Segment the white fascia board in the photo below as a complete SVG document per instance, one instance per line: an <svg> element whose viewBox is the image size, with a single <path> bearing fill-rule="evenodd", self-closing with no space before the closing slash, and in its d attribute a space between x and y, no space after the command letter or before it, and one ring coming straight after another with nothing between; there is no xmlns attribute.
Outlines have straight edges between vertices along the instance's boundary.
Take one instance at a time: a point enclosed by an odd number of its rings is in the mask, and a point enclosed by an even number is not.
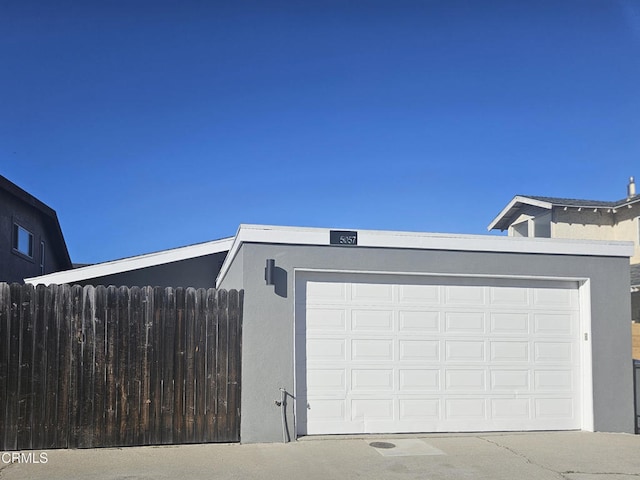
<svg viewBox="0 0 640 480"><path fill-rule="evenodd" d="M232 247L234 237L217 240L168 250L167 250L106 262L88 266L25 279L25 283L34 285L41 284L47 285L54 284L68 284L93 278L125 272L174 262L227 251Z"/></svg>
<svg viewBox="0 0 640 480"><path fill-rule="evenodd" d="M359 248L363 247L380 248L481 252L546 254L565 255L628 257L633 255L634 247L632 242L512 237L481 235L468 235L409 232L364 230L352 229L358 233L358 245L353 247L333 247L340 248ZM215 284L219 286L243 243L303 245L316 245L329 246L330 228L304 228L254 225L241 225L239 229L232 247L225 260Z"/></svg>
<svg viewBox="0 0 640 480"><path fill-rule="evenodd" d="M538 200L527 197L521 196L515 196L507 205L494 219L489 225L486 230L490 231L493 230L496 226L507 214L511 210L518 204L524 204L528 205L535 206L546 209L551 210L553 206L551 203Z"/></svg>

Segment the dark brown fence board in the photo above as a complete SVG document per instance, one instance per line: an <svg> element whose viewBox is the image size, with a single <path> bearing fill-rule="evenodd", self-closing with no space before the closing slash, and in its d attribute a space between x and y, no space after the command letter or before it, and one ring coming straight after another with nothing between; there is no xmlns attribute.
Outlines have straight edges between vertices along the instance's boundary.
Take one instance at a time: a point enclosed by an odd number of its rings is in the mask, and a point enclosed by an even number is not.
<svg viewBox="0 0 640 480"><path fill-rule="evenodd" d="M140 401L140 443L144 445L150 444L151 417L150 415L151 393L152 344L153 326L153 289L150 287L145 287L141 289L142 305L142 313L143 319L140 324L141 330L140 346L141 360Z"/></svg>
<svg viewBox="0 0 640 480"><path fill-rule="evenodd" d="M20 326L20 301L21 287L16 284L11 284L10 291L11 313L8 331L9 347L8 379L7 383L6 434L6 441L4 450L14 450L18 448L17 444L18 440L18 414L20 366L20 343L21 337Z"/></svg>
<svg viewBox="0 0 640 480"><path fill-rule="evenodd" d="M118 430L117 415L118 395L117 385L118 375L118 328L117 291L115 286L108 286L106 294L105 320L106 342L106 356L105 360L106 364L105 381L105 419L104 446L112 446L117 445L117 440L116 433Z"/></svg>
<svg viewBox="0 0 640 480"><path fill-rule="evenodd" d="M10 286L5 283L0 283L0 382L0 398L5 399L4 402L0 402L0 445L6 444L7 440L6 436L8 425L7 421L9 400L8 397L8 390L10 354L10 332L11 314L12 310L11 305L11 293Z"/></svg>
<svg viewBox="0 0 640 480"><path fill-rule="evenodd" d="M55 300L57 290L57 286L47 288L41 285L36 288L44 291L44 305L42 322L46 329L46 338L44 342L44 349L42 354L46 359L45 370L43 374L45 377L43 399L43 415L42 422L43 432L42 445L46 448L55 448L56 444L55 437L57 418L58 381L59 373L58 366L59 358L58 347L59 343L58 332L58 327L56 323Z"/></svg>
<svg viewBox="0 0 640 480"><path fill-rule="evenodd" d="M195 328L196 297L194 288L187 288L185 293L185 376L184 433L184 443L194 442L195 410L195 337L196 333Z"/></svg>
<svg viewBox="0 0 640 480"><path fill-rule="evenodd" d="M163 319L163 332L162 379L162 410L161 439L161 444L167 444L178 443L174 440L173 429L173 417L175 409L174 397L175 393L174 382L175 377L174 372L175 356L176 300L175 291L167 288L166 292Z"/></svg>
<svg viewBox="0 0 640 480"><path fill-rule="evenodd" d="M94 306L95 304L94 323L94 330L95 334L94 341L94 411L93 415L94 419L92 442L96 445L105 445L105 434L106 426L105 422L106 410L105 404L106 390L106 371L107 367L106 354L106 348L107 342L106 335L107 331L106 324L106 304L107 298L106 287L98 285L95 289Z"/></svg>
<svg viewBox="0 0 640 480"><path fill-rule="evenodd" d="M185 344L185 293L184 288L176 288L175 346L174 377L174 401L173 430L174 442L179 443L184 443L184 388Z"/></svg>
<svg viewBox="0 0 640 480"><path fill-rule="evenodd" d="M216 435L215 441L228 437L228 423L227 423L229 387L228 382L228 368L229 364L228 357L229 353L228 344L228 293L225 291L218 291L218 305L220 309L218 317L218 334L216 352L216 381L217 385L216 418L217 427L215 430Z"/></svg>
<svg viewBox="0 0 640 480"><path fill-rule="evenodd" d="M163 308L164 290L160 287L155 287L152 293L153 297L152 316L152 333L150 337L151 349L150 386L150 424L149 441L150 444L158 444L162 443L161 427L162 423L162 357L163 335L162 337L163 325Z"/></svg>
<svg viewBox="0 0 640 480"><path fill-rule="evenodd" d="M4 400L0 407L0 450L59 448L81 448L178 443L239 441L239 423L242 293L188 288L57 286L8 285L0 283L0 394Z"/></svg>
<svg viewBox="0 0 640 480"><path fill-rule="evenodd" d="M194 441L200 443L205 441L206 385L206 378L207 374L206 370L207 326L207 318L206 313L207 301L206 290L201 288L196 291L195 335L196 333L194 361L195 422L194 429Z"/></svg>
<svg viewBox="0 0 640 480"><path fill-rule="evenodd" d="M59 341L58 382L57 419L55 438L57 448L65 448L69 447L70 427L70 414L72 390L71 382L72 372L72 344L76 342L71 322L72 309L71 298L72 300L71 288L67 285L60 285L55 304L56 325L58 326L58 335Z"/></svg>
<svg viewBox="0 0 640 480"><path fill-rule="evenodd" d="M206 386L205 409L205 441L210 442L215 441L214 437L214 433L217 427L216 421L217 407L217 357L216 357L218 333L218 311L217 292L214 290L208 290L206 296L207 305L206 362Z"/></svg>
<svg viewBox="0 0 640 480"><path fill-rule="evenodd" d="M118 402L117 419L118 423L117 442L118 445L129 445L127 437L129 396L130 361L129 356L129 317L130 313L129 306L129 289L125 287L120 287L118 294L118 305L117 310L119 327L118 332L119 357L118 364Z"/></svg>
<svg viewBox="0 0 640 480"><path fill-rule="evenodd" d="M33 349L33 338L32 299L34 292L33 285L26 288L22 288L20 299L20 326L21 334L20 338L19 369L18 424L18 449L27 449L31 448L31 414L33 407L31 387L32 375Z"/></svg>
<svg viewBox="0 0 640 480"><path fill-rule="evenodd" d="M47 309L46 288L42 285L38 285L35 289L35 301L32 307L34 313L33 322L33 353L31 393L33 404L30 421L33 426L31 434L31 443L34 445L43 445L46 432L45 424L46 420L45 413L45 408L47 372L47 361L46 348L48 332L48 328L45 310Z"/></svg>

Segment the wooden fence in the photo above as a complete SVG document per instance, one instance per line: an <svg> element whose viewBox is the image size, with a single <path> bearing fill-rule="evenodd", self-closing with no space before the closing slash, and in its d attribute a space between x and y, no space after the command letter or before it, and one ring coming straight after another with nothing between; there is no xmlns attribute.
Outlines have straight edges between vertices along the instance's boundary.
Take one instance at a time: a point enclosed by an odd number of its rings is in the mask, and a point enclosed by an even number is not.
<svg viewBox="0 0 640 480"><path fill-rule="evenodd" d="M210 289L142 287L36 286L0 283L0 450L98 447L239 441L240 419L240 365L243 292Z"/></svg>

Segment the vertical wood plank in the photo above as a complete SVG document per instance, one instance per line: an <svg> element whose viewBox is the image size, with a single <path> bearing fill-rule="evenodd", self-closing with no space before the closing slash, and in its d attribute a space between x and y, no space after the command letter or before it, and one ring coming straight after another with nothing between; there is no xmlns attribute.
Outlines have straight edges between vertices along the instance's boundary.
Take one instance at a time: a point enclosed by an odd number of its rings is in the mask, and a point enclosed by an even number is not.
<svg viewBox="0 0 640 480"><path fill-rule="evenodd" d="M100 285L95 287L93 292L94 298L94 313L93 317L94 335L94 349L93 366L94 370L93 383L93 395L94 399L93 412L93 420L92 447L101 447L105 446L106 411L105 407L106 389L106 371L107 367L106 358L106 348L107 342L106 335L107 331L106 324L107 292L105 286Z"/></svg>
<svg viewBox="0 0 640 480"><path fill-rule="evenodd" d="M195 332L196 336L195 341L195 369L194 373L195 391L195 418L194 441L198 443L206 442L205 432L206 394L206 352L207 318L206 312L207 304L207 291L201 288L196 291L196 317Z"/></svg>
<svg viewBox="0 0 640 480"><path fill-rule="evenodd" d="M152 354L150 377L150 424L151 422L149 444L156 445L162 443L162 393L163 371L163 312L165 300L164 297L164 289L160 287L155 287L152 292L153 296L153 318L151 340L152 346L151 350Z"/></svg>
<svg viewBox="0 0 640 480"><path fill-rule="evenodd" d="M6 405L6 416L7 420L5 447L6 450L17 450L18 446L18 409L19 401L20 345L21 337L20 324L21 286L15 283L10 285L11 317L9 327L9 345L8 350L9 354L8 375Z"/></svg>
<svg viewBox="0 0 640 480"><path fill-rule="evenodd" d="M185 377L184 373L185 361L185 293L184 288L179 287L175 289L176 303L175 341L174 382L174 401L173 424L173 434L175 443L184 443L184 383Z"/></svg>
<svg viewBox="0 0 640 480"><path fill-rule="evenodd" d="M46 404L47 372L47 352L46 347L49 330L45 310L47 309L46 296L48 289L43 285L39 285L35 287L34 298L34 306L31 308L34 314L33 321L33 353L32 376L32 388L31 395L33 399L31 418L32 431L31 436L31 448L36 449L46 448L45 442L46 422L45 412Z"/></svg>
<svg viewBox="0 0 640 480"><path fill-rule="evenodd" d="M175 339L176 317L176 297L174 289L170 288L165 288L165 294L163 320L163 370L162 393L162 417L161 440L162 444L170 444L175 443L173 427L175 406L174 398L175 394L175 375L174 371L176 342Z"/></svg>
<svg viewBox="0 0 640 480"><path fill-rule="evenodd" d="M19 357L19 390L18 423L18 449L31 449L32 416L33 408L32 383L33 343L33 303L34 289L32 285L22 285L21 289L20 308L20 323L21 337L19 346L20 350Z"/></svg>
<svg viewBox="0 0 640 480"><path fill-rule="evenodd" d="M227 419L229 427L229 436L228 441L234 441L236 442L240 440L240 406L241 366L241 328L243 293L232 289L229 293L229 373L228 381L229 387L229 406L227 415Z"/></svg>
<svg viewBox="0 0 640 480"><path fill-rule="evenodd" d="M184 435L184 443L194 442L195 414L195 324L196 302L195 288L186 288L185 295L185 387L184 422L185 426Z"/></svg>
<svg viewBox="0 0 640 480"><path fill-rule="evenodd" d="M117 441L118 445L129 445L127 436L129 419L129 380L131 376L129 357L129 324L130 306L129 289L121 286L118 290L118 307L117 311L118 337L118 397L117 420L118 424Z"/></svg>
<svg viewBox="0 0 640 480"><path fill-rule="evenodd" d="M0 397L6 401L0 403L0 450L8 450L7 444L8 416L8 400L10 345L11 345L10 336L11 312L11 295L10 286L6 283L0 283Z"/></svg>
<svg viewBox="0 0 640 480"><path fill-rule="evenodd" d="M55 321L58 328L58 353L59 357L58 366L58 382L57 419L55 437L57 448L69 448L71 415L70 414L72 390L71 377L72 379L73 362L72 358L73 346L76 340L72 318L72 293L69 285L60 285L56 292L55 305Z"/></svg>
<svg viewBox="0 0 640 480"><path fill-rule="evenodd" d="M140 395L139 443L143 445L150 445L150 425L151 383L151 379L152 353L151 349L152 343L153 307L153 291L152 287L145 287L141 289L141 302L142 312L140 325L141 331L140 330L139 348L141 364Z"/></svg>
<svg viewBox="0 0 640 480"><path fill-rule="evenodd" d="M93 286L84 286L82 293L81 336L81 352L78 384L79 388L78 405L78 448L93 448L93 440L95 413L95 343L96 339L95 324L95 311L94 294L95 290Z"/></svg>
<svg viewBox="0 0 640 480"><path fill-rule="evenodd" d="M207 309L206 356L206 412L205 416L206 426L206 442L211 442L215 441L215 434L217 427L217 389L218 385L217 378L217 350L218 328L218 295L216 289L209 289L207 292Z"/></svg>
<svg viewBox="0 0 640 480"><path fill-rule="evenodd" d="M118 293L116 287L112 285L107 288L106 295L106 316L105 320L106 336L106 340L105 405L105 421L104 446L114 446L118 444L116 432L118 431L117 416L118 394L118 354L119 350L117 342L119 338L118 331L118 302L117 297Z"/></svg>
<svg viewBox="0 0 640 480"><path fill-rule="evenodd" d="M228 343L229 339L228 334L228 293L223 290L218 290L218 333L216 355L217 359L216 363L217 368L216 375L218 387L217 390L217 426L214 438L214 441L221 442L229 441L229 434L228 430L229 426L227 421L228 409L229 387L228 382L229 352Z"/></svg>
<svg viewBox="0 0 640 480"><path fill-rule="evenodd" d="M44 385L43 400L43 416L42 421L43 433L42 446L36 448L48 449L57 447L56 438L57 411L58 391L59 367L59 328L56 322L57 318L56 313L56 294L58 289L57 285L52 285L44 288L44 295L43 322L46 327L46 337L44 340L44 352L43 354L46 358L46 369L44 373L46 380Z"/></svg>
<svg viewBox="0 0 640 480"><path fill-rule="evenodd" d="M141 292L139 287L133 286L130 290L130 300L129 339L129 368L130 372L129 385L129 415L127 429L127 445L140 445L140 429L139 421L140 417L141 367L140 349L139 347L142 317L142 305Z"/></svg>
<svg viewBox="0 0 640 480"><path fill-rule="evenodd" d="M70 357L71 361L70 376L69 399L69 448L78 448L80 444L79 439L80 431L82 427L81 422L80 408L82 387L83 347L84 342L83 331L82 306L83 306L83 292L82 287L78 285L71 286L71 311L70 315L71 325L71 353Z"/></svg>

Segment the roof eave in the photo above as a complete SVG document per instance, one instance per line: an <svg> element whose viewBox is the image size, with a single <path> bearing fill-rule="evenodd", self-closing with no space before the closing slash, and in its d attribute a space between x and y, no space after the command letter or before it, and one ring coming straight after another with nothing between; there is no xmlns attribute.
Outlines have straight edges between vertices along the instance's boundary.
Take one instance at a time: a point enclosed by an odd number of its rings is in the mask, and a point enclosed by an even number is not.
<svg viewBox="0 0 640 480"><path fill-rule="evenodd" d="M36 285L41 284L67 284L130 271L174 262L227 251L231 248L234 238L229 237L208 242L131 257L87 266L75 269L67 270L30 278L25 278L25 283Z"/></svg>
<svg viewBox="0 0 640 480"><path fill-rule="evenodd" d="M539 207L544 209L551 210L553 206L553 204L528 197L517 195L506 206L494 219L486 229L489 231L496 229L503 231L508 228L510 220L510 212L517 209L517 205L529 205Z"/></svg>

